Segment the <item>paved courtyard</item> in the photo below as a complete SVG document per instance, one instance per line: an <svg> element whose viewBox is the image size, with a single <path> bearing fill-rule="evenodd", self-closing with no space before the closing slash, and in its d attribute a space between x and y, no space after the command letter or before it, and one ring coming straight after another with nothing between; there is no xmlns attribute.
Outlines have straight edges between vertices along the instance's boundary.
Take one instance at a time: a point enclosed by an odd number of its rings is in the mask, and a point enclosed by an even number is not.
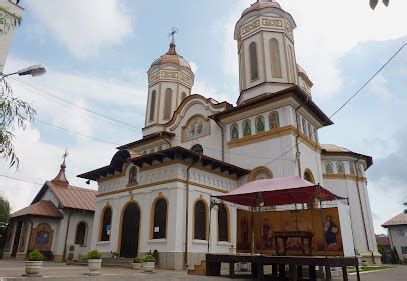
<svg viewBox="0 0 407 281"><path fill-rule="evenodd" d="M144 280L168 280L173 281L192 280L201 281L229 280L228 278L193 276L187 275L186 271L156 270L156 274L148 274L138 271L122 268L106 267L101 269L102 276L96 277L91 277L84 274L88 272L87 266L68 266L63 263L59 263L45 262L42 271L42 275L49 281L96 281L113 280L122 281L133 280L131 281ZM26 278L21 276L24 272L24 261L0 260L0 281L38 280L40 278ZM361 275L361 280L372 281L380 281L407 280L407 266L400 266L396 268L382 271L365 273ZM349 280L356 280L356 276L352 275ZM237 280L249 280L240 278Z"/></svg>

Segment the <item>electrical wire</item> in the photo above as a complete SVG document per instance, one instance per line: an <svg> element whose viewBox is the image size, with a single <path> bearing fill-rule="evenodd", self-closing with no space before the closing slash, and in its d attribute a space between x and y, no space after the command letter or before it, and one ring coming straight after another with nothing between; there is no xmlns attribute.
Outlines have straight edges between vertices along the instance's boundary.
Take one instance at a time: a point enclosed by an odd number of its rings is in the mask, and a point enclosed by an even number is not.
<svg viewBox="0 0 407 281"><path fill-rule="evenodd" d="M323 121L322 127L333 117L345 107L354 98L373 80L391 61L407 46L407 43L404 43L376 72L348 99L332 114L329 117L324 123ZM263 166L268 166L272 164L280 158L291 152L298 145L295 145L278 157L279 158L274 159ZM313 134L319 129L315 128L312 133ZM300 140L298 144L303 143L304 140Z"/></svg>
<svg viewBox="0 0 407 281"><path fill-rule="evenodd" d="M26 180L19 178L9 176L1 174L0 173L0 177L2 177L10 179L19 181L33 184L38 185L43 185L43 183L39 183L31 181Z"/></svg>

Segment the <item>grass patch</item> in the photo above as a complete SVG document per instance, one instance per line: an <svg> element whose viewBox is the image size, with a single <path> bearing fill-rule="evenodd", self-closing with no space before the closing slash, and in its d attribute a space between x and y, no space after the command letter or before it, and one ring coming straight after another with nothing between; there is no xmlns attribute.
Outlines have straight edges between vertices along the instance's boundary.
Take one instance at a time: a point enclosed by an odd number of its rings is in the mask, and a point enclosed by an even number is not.
<svg viewBox="0 0 407 281"><path fill-rule="evenodd" d="M360 272L376 271L377 270L390 269L395 267L396 266L387 265L384 265L380 266L368 266L360 268ZM348 271L350 273L355 273L356 271L355 267L350 267Z"/></svg>

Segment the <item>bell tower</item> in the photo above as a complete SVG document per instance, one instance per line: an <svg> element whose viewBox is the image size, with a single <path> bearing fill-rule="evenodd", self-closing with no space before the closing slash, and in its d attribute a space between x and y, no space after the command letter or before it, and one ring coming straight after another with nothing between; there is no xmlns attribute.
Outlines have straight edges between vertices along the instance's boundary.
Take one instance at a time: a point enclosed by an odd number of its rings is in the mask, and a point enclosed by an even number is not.
<svg viewBox="0 0 407 281"><path fill-rule="evenodd" d="M299 84L299 80L295 52L293 31L296 27L295 21L290 14L284 11L278 3L272 0L258 0L243 12L235 27L234 38L237 42L238 49L239 67L240 94L237 104L240 104L249 99L265 93L270 93L277 92L286 88Z"/></svg>
<svg viewBox="0 0 407 281"><path fill-rule="evenodd" d="M172 38L168 51L158 59L153 62L148 72L148 97L146 110L145 125L143 129L143 137L158 132L163 131L163 125L171 120L174 112L185 98L191 94L191 90L194 83L194 75L188 62L176 52L176 44L174 38L176 31L175 27L170 34Z"/></svg>

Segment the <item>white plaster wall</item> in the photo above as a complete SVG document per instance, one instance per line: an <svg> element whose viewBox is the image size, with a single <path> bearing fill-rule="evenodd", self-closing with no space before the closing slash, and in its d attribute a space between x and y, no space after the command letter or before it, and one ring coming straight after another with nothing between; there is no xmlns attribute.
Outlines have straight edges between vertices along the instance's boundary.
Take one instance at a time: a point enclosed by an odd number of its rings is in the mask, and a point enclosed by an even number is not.
<svg viewBox="0 0 407 281"><path fill-rule="evenodd" d="M396 226L390 226L388 229L388 236L389 234L390 241L392 248L395 247L398 253L401 260L406 260L407 258L407 254L403 254L402 251L401 247L407 247L407 226L405 225L398 225ZM401 233L405 233L402 236Z"/></svg>
<svg viewBox="0 0 407 281"><path fill-rule="evenodd" d="M85 222L86 226L87 224L85 239L85 245L81 246L77 245L79 250L78 251L79 256L85 256L91 249L91 241L92 237L94 213L82 213L74 212L71 216L69 226L67 239L66 246L66 257L68 254L68 250L69 246L75 244L75 239L76 235L77 227L80 222ZM63 219L68 220L69 218L69 214Z"/></svg>

